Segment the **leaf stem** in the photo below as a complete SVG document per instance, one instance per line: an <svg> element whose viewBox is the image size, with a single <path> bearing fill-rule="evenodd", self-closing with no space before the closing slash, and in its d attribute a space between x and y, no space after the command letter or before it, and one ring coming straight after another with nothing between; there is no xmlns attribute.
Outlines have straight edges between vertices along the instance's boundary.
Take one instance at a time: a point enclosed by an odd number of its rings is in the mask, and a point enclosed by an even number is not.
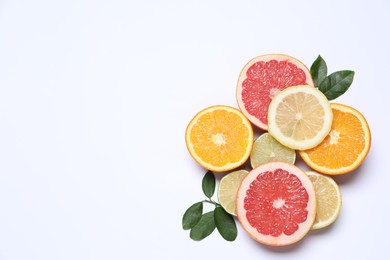
<svg viewBox="0 0 390 260"><path fill-rule="evenodd" d="M205 202L215 205L217 207L218 206L222 206L220 204L216 202L211 199L207 199L209 200L203 200L203 202Z"/></svg>

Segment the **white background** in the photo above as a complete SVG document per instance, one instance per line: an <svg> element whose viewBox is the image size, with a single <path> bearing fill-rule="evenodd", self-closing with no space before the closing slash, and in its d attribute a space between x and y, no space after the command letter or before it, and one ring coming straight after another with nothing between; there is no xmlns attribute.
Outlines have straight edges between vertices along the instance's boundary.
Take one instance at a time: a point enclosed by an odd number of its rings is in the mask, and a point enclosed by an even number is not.
<svg viewBox="0 0 390 260"><path fill-rule="evenodd" d="M313 1L183 1L175 0L153 1L72 1L22 1L0 0L0 260L24 259L334 259L384 259L388 252L389 216L389 137L388 114L390 110L388 97L390 60L389 48L390 2L386 0L324 1L320 3ZM203 199L201 180L205 171L194 162L186 150L184 135L187 124L198 111L208 106L222 104L236 107L235 86L241 69L252 57L268 53L284 53L295 57L310 66L319 53L327 61L329 72L344 69L355 70L356 76L350 90L335 101L355 107L365 115L371 127L373 141L370 152L363 165L356 171L336 179L340 185L343 196L343 207L337 223L323 230L312 232L296 245L280 248L270 248L256 243L239 227L237 241L225 242L216 231L202 242L193 242L181 227L182 214L192 204Z"/></svg>

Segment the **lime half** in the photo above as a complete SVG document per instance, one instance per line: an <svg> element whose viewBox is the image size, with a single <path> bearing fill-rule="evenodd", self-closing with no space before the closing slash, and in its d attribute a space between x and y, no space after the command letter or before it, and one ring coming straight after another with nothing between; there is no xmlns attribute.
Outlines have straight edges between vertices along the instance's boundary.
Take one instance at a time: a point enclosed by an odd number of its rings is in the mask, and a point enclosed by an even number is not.
<svg viewBox="0 0 390 260"><path fill-rule="evenodd" d="M250 157L251 166L254 168L264 163L269 162L276 161L285 162L293 164L295 163L296 155L295 150L292 149L285 146L280 143L268 133L264 133L255 140L253 148Z"/></svg>

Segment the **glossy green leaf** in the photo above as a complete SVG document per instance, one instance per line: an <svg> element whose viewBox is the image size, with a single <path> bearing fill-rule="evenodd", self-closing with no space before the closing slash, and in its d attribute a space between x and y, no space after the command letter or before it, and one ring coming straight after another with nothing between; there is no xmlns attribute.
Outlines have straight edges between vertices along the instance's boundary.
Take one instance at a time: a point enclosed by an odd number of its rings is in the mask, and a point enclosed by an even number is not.
<svg viewBox="0 0 390 260"><path fill-rule="evenodd" d="M236 224L234 218L221 207L217 207L214 211L214 214L215 224L219 232L224 239L228 241L233 241L236 239L237 235L237 229Z"/></svg>
<svg viewBox="0 0 390 260"><path fill-rule="evenodd" d="M203 208L203 203L201 202L199 202L192 205L192 206L187 209L183 216L182 222L182 226L184 230L186 230L190 229L196 225L200 220L202 216Z"/></svg>
<svg viewBox="0 0 390 260"><path fill-rule="evenodd" d="M315 86L315 87L319 87L322 81L326 78L327 74L327 66L325 60L319 55L315 61L313 63L310 69L310 72L312 76Z"/></svg>
<svg viewBox="0 0 390 260"><path fill-rule="evenodd" d="M202 188L205 195L209 198L211 198L213 195L215 191L215 187L216 183L214 174L210 171L208 171L205 175L202 181Z"/></svg>
<svg viewBox="0 0 390 260"><path fill-rule="evenodd" d="M210 211L202 215L202 216L199 222L191 229L190 233L190 237L194 240L198 241L203 239L208 236L214 231L215 227L214 215L214 211Z"/></svg>
<svg viewBox="0 0 390 260"><path fill-rule="evenodd" d="M319 87L319 90L329 99L327 100L331 100L335 99L345 93L353 82L354 75L354 71L346 70L342 70L344 71L338 71L331 74L324 79L321 83Z"/></svg>

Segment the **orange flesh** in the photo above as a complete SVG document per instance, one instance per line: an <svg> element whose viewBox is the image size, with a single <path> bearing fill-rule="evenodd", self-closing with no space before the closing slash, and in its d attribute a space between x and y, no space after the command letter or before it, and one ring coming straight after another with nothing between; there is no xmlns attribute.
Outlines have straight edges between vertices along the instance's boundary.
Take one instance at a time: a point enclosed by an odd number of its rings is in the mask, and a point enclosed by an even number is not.
<svg viewBox="0 0 390 260"><path fill-rule="evenodd" d="M346 113L336 109L333 109L333 115L334 117L331 132L318 147L305 151L312 162L320 166L332 169L336 169L349 166L355 163L359 156L363 151L366 145L365 132L359 119L354 115L350 113Z"/></svg>
<svg viewBox="0 0 390 260"><path fill-rule="evenodd" d="M234 113L223 110L216 110L210 113L207 113L201 116L193 127L190 136L190 140L193 146L195 153L205 162L217 167L223 166L229 163L241 161L247 150L250 134L247 126L244 125L240 116Z"/></svg>

